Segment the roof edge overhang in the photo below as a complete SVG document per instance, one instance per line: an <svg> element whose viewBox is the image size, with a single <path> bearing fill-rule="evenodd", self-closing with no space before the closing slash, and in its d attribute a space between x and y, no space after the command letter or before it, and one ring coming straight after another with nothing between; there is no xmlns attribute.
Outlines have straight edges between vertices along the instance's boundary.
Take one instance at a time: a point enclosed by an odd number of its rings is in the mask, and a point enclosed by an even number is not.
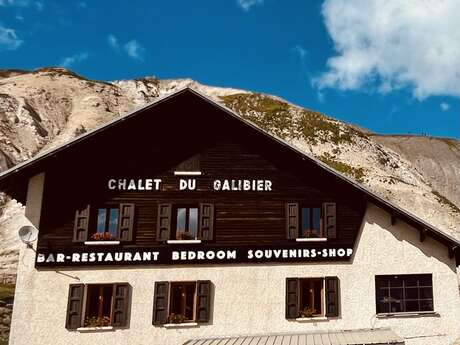
<svg viewBox="0 0 460 345"><path fill-rule="evenodd" d="M264 130L253 123L243 118L232 110L199 91L187 86L169 94L160 97L147 105L139 107L123 116L85 133L77 137L71 141L57 147L44 151L36 156L5 171L0 174L0 187L17 173L22 172L43 161L64 151L68 148L74 146L83 141L115 126L119 123L126 121L140 113L186 92L190 92L205 101L209 103L258 132L294 152L302 158L320 167L324 170L350 185L363 194L367 200L384 209L393 217L400 219L422 232L428 234L448 247L450 257L457 256L457 264L460 264L460 241L445 232L430 224L420 218L378 195L314 157L302 151L284 140L269 132Z"/></svg>

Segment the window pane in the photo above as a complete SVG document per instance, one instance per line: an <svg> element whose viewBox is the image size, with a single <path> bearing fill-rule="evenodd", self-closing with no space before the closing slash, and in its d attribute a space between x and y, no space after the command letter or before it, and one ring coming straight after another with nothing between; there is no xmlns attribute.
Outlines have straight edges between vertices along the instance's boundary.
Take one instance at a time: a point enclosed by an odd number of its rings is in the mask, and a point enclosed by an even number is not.
<svg viewBox="0 0 460 345"><path fill-rule="evenodd" d="M98 209L97 224L97 232L105 232L106 226L106 219L107 211L104 207L104 209Z"/></svg>
<svg viewBox="0 0 460 345"><path fill-rule="evenodd" d="M433 304L433 300L421 300L420 303L420 311L433 311L434 309Z"/></svg>
<svg viewBox="0 0 460 345"><path fill-rule="evenodd" d="M301 211L302 219L301 217L302 222L301 227L301 232L300 236L303 237L308 237L308 231L310 228L310 208L302 208Z"/></svg>
<svg viewBox="0 0 460 345"><path fill-rule="evenodd" d="M420 299L432 299L433 297L433 292L431 287L427 287L429 288L420 288Z"/></svg>
<svg viewBox="0 0 460 345"><path fill-rule="evenodd" d="M319 315L323 315L324 309L322 302L323 300L322 296L323 294L323 279L301 279L300 284L301 289L300 294L300 304L299 309L301 317L310 317Z"/></svg>
<svg viewBox="0 0 460 345"><path fill-rule="evenodd" d="M312 218L312 228L314 235L314 237L320 237L321 235L321 209L319 208L313 208L312 211L313 211Z"/></svg>
<svg viewBox="0 0 460 345"><path fill-rule="evenodd" d="M117 236L118 229L119 213L119 209L117 208L111 208L110 210L109 227L108 231L115 237Z"/></svg>
<svg viewBox="0 0 460 345"><path fill-rule="evenodd" d="M198 225L198 208L190 208L189 213L189 231L192 238L195 239L197 235Z"/></svg>
<svg viewBox="0 0 460 345"><path fill-rule="evenodd" d="M88 285L87 287L86 310L84 324L87 327L92 327L109 326L111 322L111 310L112 306L113 286L111 285Z"/></svg>
<svg viewBox="0 0 460 345"><path fill-rule="evenodd" d="M419 289L416 287L409 287L405 289L405 298L408 299L417 299L419 298L418 293L419 293Z"/></svg>
<svg viewBox="0 0 460 345"><path fill-rule="evenodd" d="M178 208L177 211L177 229L176 227L177 232L185 232L186 230L186 208Z"/></svg>
<svg viewBox="0 0 460 345"><path fill-rule="evenodd" d="M406 304L406 308L405 310L406 312L410 312L419 311L419 301L417 300L415 301L406 301L405 306Z"/></svg>
<svg viewBox="0 0 460 345"><path fill-rule="evenodd" d="M195 288L196 283L172 283L171 288L170 308L170 313L169 317L179 319L192 321L194 318L194 310Z"/></svg>

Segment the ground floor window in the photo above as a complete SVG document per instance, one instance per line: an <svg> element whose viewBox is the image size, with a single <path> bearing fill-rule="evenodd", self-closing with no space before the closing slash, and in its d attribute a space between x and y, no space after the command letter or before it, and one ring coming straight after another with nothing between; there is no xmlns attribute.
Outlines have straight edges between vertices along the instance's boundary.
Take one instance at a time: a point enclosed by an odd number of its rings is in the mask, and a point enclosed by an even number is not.
<svg viewBox="0 0 460 345"><path fill-rule="evenodd" d="M432 278L432 274L420 274L418 275L384 275L376 276L376 305L377 313L419 312L434 311Z"/></svg>
<svg viewBox="0 0 460 345"><path fill-rule="evenodd" d="M130 300L130 286L126 283L117 283L115 284L74 284L70 285L69 290L67 314L66 327L69 329L76 329L82 327L105 327L109 326L120 327L124 327L127 325Z"/></svg>
<svg viewBox="0 0 460 345"><path fill-rule="evenodd" d="M327 317L339 316L339 281L337 277L327 277L323 278L286 278L286 318L290 319L316 317L326 316Z"/></svg>
<svg viewBox="0 0 460 345"><path fill-rule="evenodd" d="M153 325L158 325L175 323L198 322L209 322L210 315L211 281L189 281L185 282L155 282L153 321Z"/></svg>

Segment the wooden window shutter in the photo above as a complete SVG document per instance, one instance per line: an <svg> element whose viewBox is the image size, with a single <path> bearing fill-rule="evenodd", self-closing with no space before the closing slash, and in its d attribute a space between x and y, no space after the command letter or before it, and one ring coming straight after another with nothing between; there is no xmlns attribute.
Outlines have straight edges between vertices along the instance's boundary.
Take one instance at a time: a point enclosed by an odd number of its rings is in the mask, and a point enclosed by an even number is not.
<svg viewBox="0 0 460 345"><path fill-rule="evenodd" d="M199 238L202 240L212 240L214 231L214 205L206 203L201 203L199 213Z"/></svg>
<svg viewBox="0 0 460 345"><path fill-rule="evenodd" d="M335 239L337 236L336 215L336 203L323 203L323 215L324 233L327 238Z"/></svg>
<svg viewBox="0 0 460 345"><path fill-rule="evenodd" d="M298 203L287 203L286 206L286 224L287 238L290 239L294 239L298 238L299 230L299 207Z"/></svg>
<svg viewBox="0 0 460 345"><path fill-rule="evenodd" d="M286 319L294 319L299 317L299 278L287 278L286 281Z"/></svg>
<svg viewBox="0 0 460 345"><path fill-rule="evenodd" d="M116 283L113 288L112 321L112 325L115 327L124 327L127 325L129 309L130 309L130 285L127 283Z"/></svg>
<svg viewBox="0 0 460 345"><path fill-rule="evenodd" d="M120 241L132 241L133 237L134 222L135 212L135 205L132 203L121 203L119 207L118 235Z"/></svg>
<svg viewBox="0 0 460 345"><path fill-rule="evenodd" d="M71 284L69 287L68 301L66 321L66 329L76 329L82 326L82 310L84 291L84 284Z"/></svg>
<svg viewBox="0 0 460 345"><path fill-rule="evenodd" d="M340 303L339 298L339 281L338 277L325 277L325 290L326 312L326 317L335 317L339 316L339 307Z"/></svg>
<svg viewBox="0 0 460 345"><path fill-rule="evenodd" d="M171 225L172 208L172 204L159 204L158 208L157 221L157 232L156 237L158 241L165 241L170 239Z"/></svg>
<svg viewBox="0 0 460 345"><path fill-rule="evenodd" d="M169 282L163 282L155 282L154 289L154 294L153 315L153 319L152 321L153 325L161 325L167 323L168 317L169 295Z"/></svg>
<svg viewBox="0 0 460 345"><path fill-rule="evenodd" d="M211 283L208 279L207 281L197 281L197 292L196 315L196 322L200 322L204 323L209 322L210 318L211 287Z"/></svg>
<svg viewBox="0 0 460 345"><path fill-rule="evenodd" d="M75 216L74 227L73 242L83 242L87 241L88 235L89 223L90 209L90 205L87 205L86 207L82 209L76 210Z"/></svg>

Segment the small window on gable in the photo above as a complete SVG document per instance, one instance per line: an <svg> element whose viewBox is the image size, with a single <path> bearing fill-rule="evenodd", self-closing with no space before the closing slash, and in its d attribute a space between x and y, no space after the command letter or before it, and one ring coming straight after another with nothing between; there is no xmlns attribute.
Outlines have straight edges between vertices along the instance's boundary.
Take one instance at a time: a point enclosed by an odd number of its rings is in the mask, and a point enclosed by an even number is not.
<svg viewBox="0 0 460 345"><path fill-rule="evenodd" d="M322 217L321 206L314 207L316 206L312 206L310 207L301 207L300 232L298 237L305 238L320 238L325 237L323 234Z"/></svg>
<svg viewBox="0 0 460 345"><path fill-rule="evenodd" d="M178 240L194 240L198 238L198 206L179 206L175 208L175 217L176 221L175 226L175 234L173 237Z"/></svg>
<svg viewBox="0 0 460 345"><path fill-rule="evenodd" d="M133 236L135 209L135 205L131 203L123 203L119 204L98 206L86 205L84 208L76 210L75 216L73 241L78 242L111 241L131 241Z"/></svg>
<svg viewBox="0 0 460 345"><path fill-rule="evenodd" d="M214 205L209 203L200 203L187 205L163 204L158 204L157 221L157 230L156 235L157 241L172 243L170 242L178 243L178 241L191 241L195 242L212 240L214 232Z"/></svg>
<svg viewBox="0 0 460 345"><path fill-rule="evenodd" d="M102 238L105 240L114 240L118 238L119 211L118 207L106 207L102 208L97 208L96 225L93 229L95 230L91 235L91 239L98 239Z"/></svg>
<svg viewBox="0 0 460 345"><path fill-rule="evenodd" d="M297 241L312 240L319 239L317 240L335 239L337 236L336 211L336 204L332 202L324 203L320 205L299 205L299 203L294 202L286 204L286 233L288 239L296 239Z"/></svg>

